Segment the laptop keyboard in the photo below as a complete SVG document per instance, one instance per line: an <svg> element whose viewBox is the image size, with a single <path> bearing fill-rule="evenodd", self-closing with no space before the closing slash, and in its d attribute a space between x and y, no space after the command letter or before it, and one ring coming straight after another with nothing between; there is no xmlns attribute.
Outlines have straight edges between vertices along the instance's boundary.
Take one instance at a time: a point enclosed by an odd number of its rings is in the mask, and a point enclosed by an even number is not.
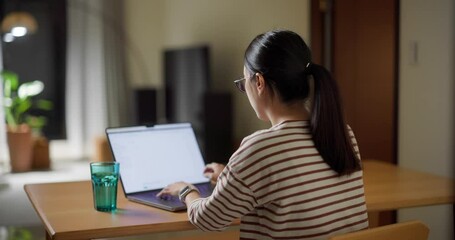
<svg viewBox="0 0 455 240"><path fill-rule="evenodd" d="M201 184L195 184L195 187L198 188L199 191L201 195L201 197L208 197L212 193L214 186L211 184L203 183L199 183Z"/></svg>
<svg viewBox="0 0 455 240"><path fill-rule="evenodd" d="M146 192L136 193L130 197L140 200L147 200L147 201L156 203L172 207L177 207L182 206L182 203L177 196L171 196L157 197L156 194L161 191L159 190L155 190L157 191L150 191ZM195 184L195 187L197 187L201 194L201 197L209 197L214 187L213 185L206 183L202 183L200 184Z"/></svg>
<svg viewBox="0 0 455 240"><path fill-rule="evenodd" d="M160 191L150 191L152 192L147 192L139 193L135 194L134 197L140 199L146 199L152 202L161 203L170 206L178 206L182 205L178 197L170 196L161 197L157 197L156 194Z"/></svg>

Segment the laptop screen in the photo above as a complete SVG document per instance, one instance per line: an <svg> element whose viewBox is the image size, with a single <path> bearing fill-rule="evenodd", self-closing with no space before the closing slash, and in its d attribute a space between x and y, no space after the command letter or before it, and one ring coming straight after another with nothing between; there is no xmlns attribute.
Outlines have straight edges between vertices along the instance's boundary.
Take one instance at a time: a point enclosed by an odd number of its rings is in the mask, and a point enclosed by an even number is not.
<svg viewBox="0 0 455 240"><path fill-rule="evenodd" d="M123 186L126 194L163 188L167 185L179 181L183 181L191 183L199 183L209 181L203 175L204 163L193 129L189 123L183 123L181 124L166 124L149 127L142 126L138 127L108 128L106 131L115 161L120 163L120 174Z"/></svg>

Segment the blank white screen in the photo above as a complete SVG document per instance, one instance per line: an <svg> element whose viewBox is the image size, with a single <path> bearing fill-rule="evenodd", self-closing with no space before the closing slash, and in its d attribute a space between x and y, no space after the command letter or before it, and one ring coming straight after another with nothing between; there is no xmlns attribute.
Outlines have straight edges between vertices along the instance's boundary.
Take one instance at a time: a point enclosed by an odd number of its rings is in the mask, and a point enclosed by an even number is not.
<svg viewBox="0 0 455 240"><path fill-rule="evenodd" d="M204 167L204 162L193 131L190 124L172 124L168 125L158 125L152 128L145 128L140 130L116 129L107 132L115 160L120 163L120 173L124 189L126 193L130 193L154 189L158 189L163 188L167 185L179 181L183 181L191 183L199 183L208 181L202 174Z"/></svg>

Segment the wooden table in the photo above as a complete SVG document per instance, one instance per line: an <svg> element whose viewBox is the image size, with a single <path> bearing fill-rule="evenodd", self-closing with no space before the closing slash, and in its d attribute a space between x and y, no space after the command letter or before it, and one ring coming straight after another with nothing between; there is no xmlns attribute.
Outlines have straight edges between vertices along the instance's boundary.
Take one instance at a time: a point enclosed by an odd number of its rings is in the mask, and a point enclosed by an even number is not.
<svg viewBox="0 0 455 240"><path fill-rule="evenodd" d="M455 185L452 179L431 174L403 168L390 164L378 161L366 160L364 163L364 180L367 208L369 212L377 211L394 210L412 207L455 203L454 191Z"/></svg>
<svg viewBox="0 0 455 240"><path fill-rule="evenodd" d="M91 182L87 181L78 182L39 184L25 185L25 190L32 204L45 226L48 239L85 239L114 237L176 231L193 230L194 226L189 223L186 212L174 213L131 202L125 199L120 187L118 197L118 211L110 213L98 212L93 209ZM391 210L403 208L439 204L454 203L454 180L429 174L400 168L390 164L370 160L364 162L364 173L367 207L368 211L374 211ZM238 220L232 225L239 225Z"/></svg>

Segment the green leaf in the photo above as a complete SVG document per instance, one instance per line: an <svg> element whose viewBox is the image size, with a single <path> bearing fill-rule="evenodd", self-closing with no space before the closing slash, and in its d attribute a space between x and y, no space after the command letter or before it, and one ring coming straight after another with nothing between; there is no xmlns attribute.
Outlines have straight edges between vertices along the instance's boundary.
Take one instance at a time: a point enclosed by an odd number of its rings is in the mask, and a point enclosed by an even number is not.
<svg viewBox="0 0 455 240"><path fill-rule="evenodd" d="M4 107L9 108L13 106L13 99L12 99L9 97L4 97L4 103L3 101Z"/></svg>
<svg viewBox="0 0 455 240"><path fill-rule="evenodd" d="M41 99L37 101L37 106L39 109L46 110L48 111L53 109L53 103L51 101L43 99Z"/></svg>
<svg viewBox="0 0 455 240"><path fill-rule="evenodd" d="M13 91L16 91L19 83L17 74L14 73L9 71L2 71L0 74L1 77L4 83L4 96L6 97L10 97Z"/></svg>
<svg viewBox="0 0 455 240"><path fill-rule="evenodd" d="M47 118L43 116L27 116L25 121L31 128L35 128L40 129L44 127L45 126L47 122Z"/></svg>
<svg viewBox="0 0 455 240"><path fill-rule="evenodd" d="M24 83L19 85L18 75L9 71L1 71L0 75L4 88L4 93L3 106L5 109L5 116L7 124L14 129L18 125L26 122L30 122L36 126L36 128L42 128L47 122L46 117L37 117L33 120L27 119L26 113L33 107L43 110L50 111L53 107L52 102L47 100L39 100L33 101L33 97L43 92L44 88L44 83L38 80Z"/></svg>
<svg viewBox="0 0 455 240"><path fill-rule="evenodd" d="M10 109L6 109L5 113L6 117L6 120L7 124L13 128L16 128L17 124L17 123Z"/></svg>
<svg viewBox="0 0 455 240"><path fill-rule="evenodd" d="M20 122L21 116L24 113L31 108L32 104L30 101L21 101L18 106L17 105L15 117L18 122Z"/></svg>
<svg viewBox="0 0 455 240"><path fill-rule="evenodd" d="M8 240L32 240L33 238L33 236L30 230L24 228L14 227L8 227Z"/></svg>

